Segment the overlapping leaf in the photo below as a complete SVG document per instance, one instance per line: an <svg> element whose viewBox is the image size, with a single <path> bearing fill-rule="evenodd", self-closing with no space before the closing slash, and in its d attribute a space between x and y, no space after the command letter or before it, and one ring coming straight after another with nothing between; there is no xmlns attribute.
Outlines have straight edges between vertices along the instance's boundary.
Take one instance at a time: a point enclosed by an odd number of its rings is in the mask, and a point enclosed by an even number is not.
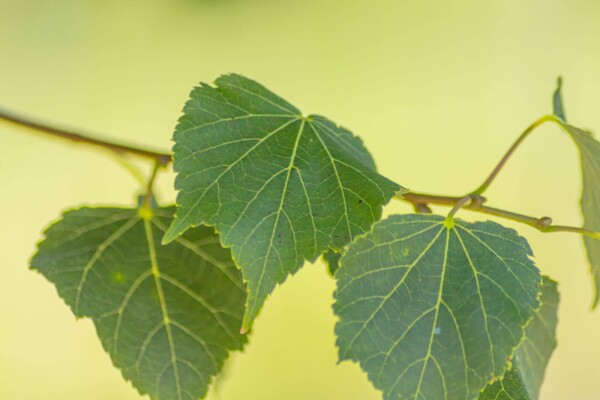
<svg viewBox="0 0 600 400"><path fill-rule="evenodd" d="M155 400L195 400L205 395L211 378L220 371L230 351L242 349L247 339L239 333L239 325L244 311L245 291L240 274L232 260L229 251L222 248L212 228L202 227L189 232L170 245L160 246L160 240L172 220L173 208L155 209L152 217L142 218L135 209L104 208L85 208L65 213L60 221L49 228L31 264L56 286L59 293L77 317L91 317L103 345L113 362L141 393L148 393Z"/></svg>
<svg viewBox="0 0 600 400"><path fill-rule="evenodd" d="M269 293L291 273L295 272L306 260L314 260L329 247L339 249L367 230L381 215L381 208L401 187L376 173L372 159L360 140L346 130L319 116L303 117L299 110L257 83L238 75L227 75L218 79L214 87L204 84L193 90L174 135L174 168L178 175L176 181L179 207L176 218L165 237L167 243L191 227L201 224L216 225L225 246L230 247L247 283L249 293L242 329L248 330Z"/></svg>
<svg viewBox="0 0 600 400"><path fill-rule="evenodd" d="M526 241L512 230L491 222L468 223L460 220L446 222L443 217L428 215L398 215L376 224L371 232L360 238L345 251L336 274L338 286L334 311L340 317L336 327L340 359L358 361L376 387L382 390L386 399L462 400L475 399L490 380L503 374L515 349L523 337L523 330L539 305L540 274L530 258L531 251Z"/></svg>
<svg viewBox="0 0 600 400"><path fill-rule="evenodd" d="M480 396L480 400L537 400L547 365L556 345L555 333L557 325L557 313L559 298L556 282L547 277L543 277L542 294L540 300L542 304L525 330L525 339L515 353L511 370L507 371L503 378L488 386Z"/></svg>
<svg viewBox="0 0 600 400"><path fill-rule="evenodd" d="M591 133L568 124L565 119L564 107L562 103L561 89L559 80L559 86L554 95L554 112L556 116L560 118L559 122L565 130L572 138L577 146L579 151L581 163L582 177L581 209L583 214L584 228L594 231L600 231L600 143L595 139ZM590 270L594 284L594 291L593 306L596 307L600 300L600 240L585 236L587 237L583 238L590 266Z"/></svg>
<svg viewBox="0 0 600 400"><path fill-rule="evenodd" d="M328 271L331 276L334 276L336 271L339 267L339 261L342 255L341 252L335 251L330 249L324 253L323 256L323 260L325 263L327 267Z"/></svg>
<svg viewBox="0 0 600 400"><path fill-rule="evenodd" d="M530 400L531 398L522 379L520 372L514 365L511 369L506 372L503 378L488 386L480 396L479 400Z"/></svg>

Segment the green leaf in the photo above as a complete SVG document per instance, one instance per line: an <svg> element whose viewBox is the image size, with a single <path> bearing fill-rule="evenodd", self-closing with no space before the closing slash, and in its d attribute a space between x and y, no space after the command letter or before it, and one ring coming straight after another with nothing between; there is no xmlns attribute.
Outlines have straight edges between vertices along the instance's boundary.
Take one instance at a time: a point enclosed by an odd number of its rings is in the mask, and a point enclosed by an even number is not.
<svg viewBox="0 0 600 400"><path fill-rule="evenodd" d="M582 193L580 203L583 216L583 228L593 231L600 231L600 142L594 139L591 133L567 124L562 125L574 140L579 150L582 174ZM600 299L600 240L585 236L583 239L585 245L590 266L590 271L594 284L594 295L592 305L596 307Z"/></svg>
<svg viewBox="0 0 600 400"><path fill-rule="evenodd" d="M519 370L514 365L511 369L507 371L502 379L496 381L488 386L482 393L479 398L479 400L530 400L532 399L527 391L526 387Z"/></svg>
<svg viewBox="0 0 600 400"><path fill-rule="evenodd" d="M330 249L324 253L322 257L327 266L329 274L334 277L336 271L339 267L339 261L342 255L341 252L335 251Z"/></svg>
<svg viewBox="0 0 600 400"><path fill-rule="evenodd" d="M244 309L245 291L240 275L231 258L229 251L222 248L212 228L199 227L166 246L159 245L163 233L172 221L174 208L154 209L154 215L139 216L136 209L104 208L84 208L65 213L62 219L48 229L31 263L32 268L39 271L51 282L55 284L59 294L77 317L91 317L103 346L126 379L131 381L140 392L158 400L195 400L205 395L211 378L221 370L230 351L242 349L247 337L237 333Z"/></svg>
<svg viewBox="0 0 600 400"><path fill-rule="evenodd" d="M533 319L528 325L525 331L525 339L515 352L511 370L507 371L503 378L489 385L480 396L480 400L512 399L517 400L537 400L548 362L556 346L555 334L558 320L557 315L559 296L556 282L547 277L543 277L542 293L540 300L542 305L534 315Z"/></svg>
<svg viewBox="0 0 600 400"><path fill-rule="evenodd" d="M564 112L562 115L562 121L557 121L567 133L571 136L579 150L582 174L582 193L580 203L584 222L583 227L591 231L600 231L600 143L593 137L592 133L573 126L564 122ZM585 236L583 239L585 245L590 266L590 272L592 276L594 287L594 296L592 304L595 309L600 300L600 240ZM561 87L559 83L554 98L561 98ZM562 101L561 99L559 110L563 110ZM555 115L557 113L555 104Z"/></svg>
<svg viewBox="0 0 600 400"><path fill-rule="evenodd" d="M566 119L562 97L561 89L562 87L562 79L560 76L557 80L557 87L553 95L553 114L559 118L566 123Z"/></svg>
<svg viewBox="0 0 600 400"><path fill-rule="evenodd" d="M249 292L242 329L248 330L266 298L276 286L301 267L305 260L313 261L329 247L339 250L381 218L381 208L401 187L376 173L372 159L360 140L346 130L319 116L303 117L299 110L257 83L238 75L227 75L218 79L214 87L204 84L193 90L174 135L174 168L177 173L176 185L179 206L176 219L165 236L165 242L169 242L191 227L202 224L215 225L221 235L223 246L231 247L234 258L242 270Z"/></svg>
<svg viewBox="0 0 600 400"><path fill-rule="evenodd" d="M340 359L358 361L376 388L383 390L385 399L475 399L490 380L503 374L515 349L523 337L524 328L539 305L540 274L530 257L532 253L527 242L514 231L492 222L467 223L458 219L447 222L443 217L431 215L395 215L375 225L371 232L360 238L345 251L336 274L338 285L334 310L339 317L336 329Z"/></svg>

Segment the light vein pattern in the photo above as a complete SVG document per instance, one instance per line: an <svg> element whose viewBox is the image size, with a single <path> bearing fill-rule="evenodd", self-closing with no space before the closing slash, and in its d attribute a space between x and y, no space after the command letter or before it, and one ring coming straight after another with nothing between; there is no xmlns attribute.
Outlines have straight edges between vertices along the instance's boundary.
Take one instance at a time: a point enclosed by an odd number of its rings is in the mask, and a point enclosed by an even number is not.
<svg viewBox="0 0 600 400"><path fill-rule="evenodd" d="M538 270L530 258L532 254L527 242L512 230L491 222L468 223L458 219L447 225L443 217L427 215L396 215L376 224L370 232L351 244L340 260L340 268L336 271L337 286L334 309L339 319L336 328L340 359L358 361L376 388L383 390L385 399L466 400L475 399L490 380L503 374L515 349L523 337L523 330L538 306L541 280Z"/></svg>
<svg viewBox="0 0 600 400"><path fill-rule="evenodd" d="M542 294L540 300L542 304L525 330L525 338L515 353L511 370L506 372L503 378L488 386L480 396L480 400L494 400L498 399L515 400L537 400L547 365L556 346L555 334L558 321L557 316L559 298L557 283L544 275L543 279Z"/></svg>
<svg viewBox="0 0 600 400"><path fill-rule="evenodd" d="M312 261L329 248L338 250L369 229L381 216L381 209L401 187L378 174L371 158L361 141L346 130L319 116L303 117L296 108L255 82L238 75L227 75L218 79L213 86L203 84L192 91L174 135L174 165L179 208L175 220L165 236L165 242L169 242L191 227L202 224L215 225L221 236L223 245L232 248L233 257L242 270L249 292L242 330L248 330L267 297L275 287L300 268L306 259Z"/></svg>
<svg viewBox="0 0 600 400"><path fill-rule="evenodd" d="M212 377L220 371L229 353L234 350L242 350L247 338L239 333L239 326L244 312L245 292L241 275L231 258L230 251L221 247L213 228L201 227L187 233L167 246L160 246L160 240L173 218L174 208L155 209L151 219L141 219L136 209L102 208L84 208L65 213L60 221L50 226L31 263L32 268L39 271L56 286L58 292L77 317L91 317L103 346L110 355L113 362L141 393L157 400L197 400L205 395Z"/></svg>
<svg viewBox="0 0 600 400"><path fill-rule="evenodd" d="M532 400L522 379L522 377L518 370L513 365L513 368L507 371L502 379L488 386L480 396L479 400Z"/></svg>

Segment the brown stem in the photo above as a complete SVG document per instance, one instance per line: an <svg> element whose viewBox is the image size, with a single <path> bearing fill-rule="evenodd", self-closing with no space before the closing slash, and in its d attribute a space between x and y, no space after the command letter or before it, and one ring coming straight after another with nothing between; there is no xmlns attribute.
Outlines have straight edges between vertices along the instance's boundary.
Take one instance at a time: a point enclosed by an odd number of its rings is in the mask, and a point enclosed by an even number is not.
<svg viewBox="0 0 600 400"><path fill-rule="evenodd" d="M557 225L552 225L552 219L548 217L537 218L505 210L483 205L485 199L478 195L473 195L465 197L444 196L412 192L406 192L396 196L397 199L410 203L414 206L419 205L420 207L430 204L448 206L462 208L476 212L491 215L525 224L533 227L543 232L571 232L581 234L596 239L600 239L600 232L577 227ZM466 198L471 197L467 204Z"/></svg>
<svg viewBox="0 0 600 400"><path fill-rule="evenodd" d="M145 149L135 146L131 146L117 143L93 137L86 134L78 133L69 130L47 125L2 109L0 109L0 119L17 125L29 128L36 131L79 143L83 143L102 147L113 151L120 154L126 153L153 160L161 166L167 166L171 161L171 155L166 153L157 152Z"/></svg>

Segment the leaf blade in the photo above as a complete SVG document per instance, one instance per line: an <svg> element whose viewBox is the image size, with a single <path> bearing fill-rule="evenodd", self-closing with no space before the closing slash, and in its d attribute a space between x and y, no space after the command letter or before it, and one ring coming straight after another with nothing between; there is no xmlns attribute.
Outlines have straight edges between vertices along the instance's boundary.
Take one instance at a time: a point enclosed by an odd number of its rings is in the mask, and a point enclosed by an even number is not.
<svg viewBox="0 0 600 400"><path fill-rule="evenodd" d="M531 252L526 242L511 230L490 222L470 224L456 219L454 228L446 227L443 217L426 215L401 215L391 217L375 225L371 232L360 238L346 249L336 276L338 283L334 310L339 319L336 325L337 343L340 350L340 360L357 360L377 388L384 391L384 398L474 399L493 376L501 376L522 336L523 327L531 317L538 303L539 273L530 258ZM507 255L514 251L515 262Z"/></svg>
<svg viewBox="0 0 600 400"><path fill-rule="evenodd" d="M593 231L600 231L600 211L597 200L600 196L600 189L598 183L600 180L600 143L593 137L591 133L567 124L563 124L564 128L574 141L579 151L582 175L582 191L580 201L580 206L583 217L583 228ZM588 260L590 264L590 272L592 276L594 288L594 294L591 307L595 308L600 300L600 240L588 237L583 238Z"/></svg>
<svg viewBox="0 0 600 400"><path fill-rule="evenodd" d="M170 400L196 399L205 395L211 378L219 372L229 353L243 348L247 338L238 334L236 329L243 314L245 295L240 274L231 260L229 252L221 247L212 229L204 227L189 233L171 245L159 247L162 231L171 222L174 209L156 209L153 219L140 218L136 210L111 208L85 208L65 213L60 221L50 227L30 265L55 284L60 295L77 317L91 317L104 347L113 362L142 394L149 394L153 399Z"/></svg>
<svg viewBox="0 0 600 400"><path fill-rule="evenodd" d="M555 120L572 139L579 151L582 176L582 191L580 199L580 207L583 217L583 227L591 231L600 232L600 209L597 205L600 197L600 162L600 143L594 137L592 133L569 124L566 122L562 97L562 81L560 77L553 98L554 108L552 113L559 118ZM585 236L583 238L589 265L589 269L592 276L594 293L591 307L595 309L600 301L600 240Z"/></svg>
<svg viewBox="0 0 600 400"><path fill-rule="evenodd" d="M233 257L241 268L249 290L247 306L242 328L248 330L267 297L275 287L300 268L306 260L313 261L329 247L339 251L355 237L366 231L381 215L381 209L401 187L376 173L372 158L359 140L348 131L319 116L303 117L297 109L259 84L238 75L227 75L218 79L214 86L202 85L192 92L174 136L174 168L178 174L176 180L179 207L176 220L165 235L166 243L191 227L200 224L214 225L221 234L223 246L232 248Z"/></svg>
<svg viewBox="0 0 600 400"><path fill-rule="evenodd" d="M505 374L503 378L489 385L481 394L479 400L509 399L538 400L539 392L549 360L556 346L555 334L558 321L557 313L558 309L559 295L556 282L544 275L541 296L541 308L535 312L533 320L526 327L524 340L515 352L512 368Z"/></svg>
<svg viewBox="0 0 600 400"><path fill-rule="evenodd" d="M553 114L559 118L564 122L566 122L566 118L562 96L562 79L560 76L557 80L557 87L553 95Z"/></svg>

